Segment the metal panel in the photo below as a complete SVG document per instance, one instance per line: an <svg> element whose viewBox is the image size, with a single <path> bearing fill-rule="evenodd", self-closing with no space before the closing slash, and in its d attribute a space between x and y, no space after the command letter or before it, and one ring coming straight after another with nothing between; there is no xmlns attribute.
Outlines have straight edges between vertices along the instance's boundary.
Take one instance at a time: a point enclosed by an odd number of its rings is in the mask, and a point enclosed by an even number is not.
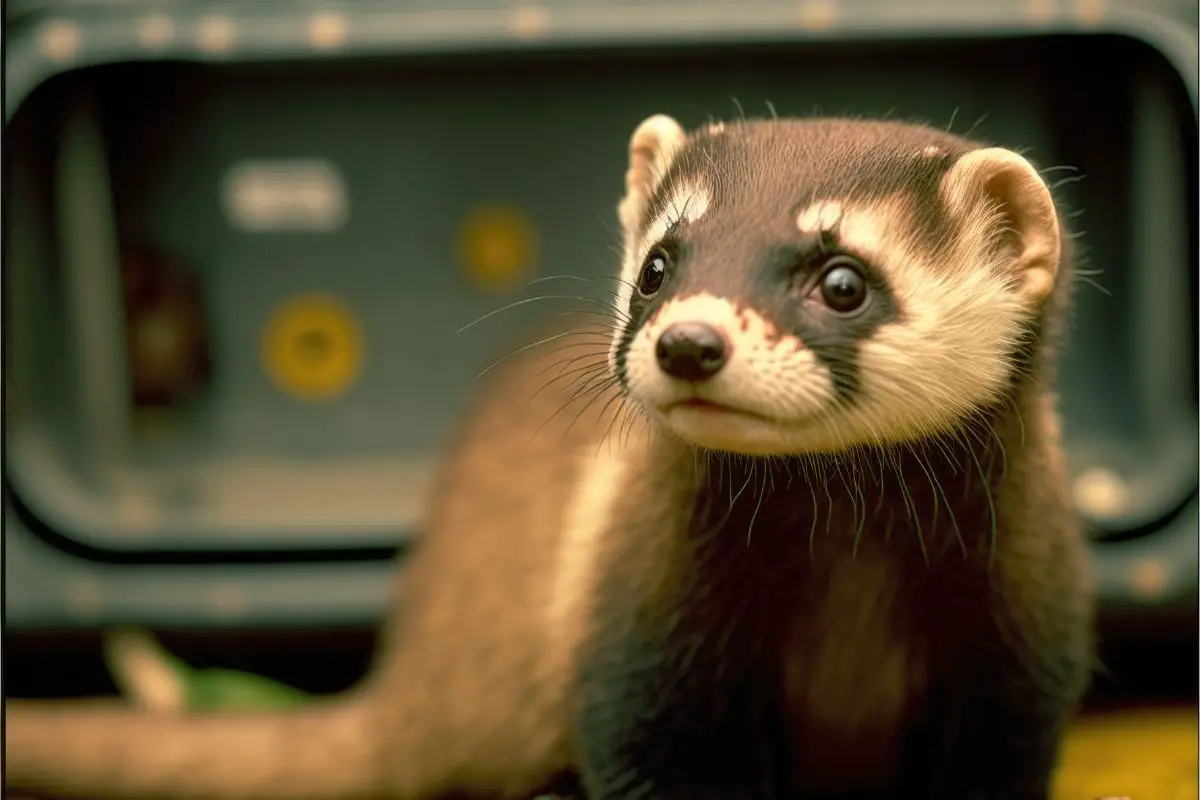
<svg viewBox="0 0 1200 800"><path fill-rule="evenodd" d="M9 416L7 473L18 503L6 509L10 625L79 624L152 616L164 624L266 624L315 612L316 580L357 599L322 606L326 615L354 622L383 600L386 570L378 563L349 564L333 550L366 547L375 556L414 535L435 457L477 374L530 319L536 303L457 329L502 304L537 293L576 294L580 283L490 292L471 285L459 271L458 230L473 211L497 202L522 213L537 235L538 277L565 273L601 281L611 274L614 216L628 132L646 114L667 110L689 124L746 111L885 113L936 121L1029 151L1080 215L1088 266L1107 293L1080 285L1076 325L1064 371L1064 411L1078 502L1100 534L1133 540L1096 544L1106 600L1156 605L1195 591L1196 353L1188 332L1194 329L1195 190L1177 179L1195 158L1197 31L1171 17L1177 4L860 3L708 5L556 3L537 6L327 5L318 12L297 4L57 4L34 11L9 8L6 117L22 154L11 186L30 202L6 205L13 244L6 268L22 294L5 326L15 340L19 409ZM115 262L102 242L113 218L123 238L151 241L197 273L209 311L215 372L211 391L155 441L94 422L120 394L121 356L86 356L122 333L96 291ZM332 403L300 403L274 385L262 363L262 332L282 301L314 290L340 298L361 328L362 364L352 390ZM304 566L132 567L153 551L199 564L205 551L263 548L329 548ZM243 598L222 615L206 587ZM77 597L102 597L85 615Z"/></svg>

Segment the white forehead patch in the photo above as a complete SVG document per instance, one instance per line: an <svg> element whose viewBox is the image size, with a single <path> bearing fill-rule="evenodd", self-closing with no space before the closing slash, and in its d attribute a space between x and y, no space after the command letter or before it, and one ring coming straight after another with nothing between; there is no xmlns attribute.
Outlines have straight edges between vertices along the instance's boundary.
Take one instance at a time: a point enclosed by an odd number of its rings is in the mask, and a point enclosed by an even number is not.
<svg viewBox="0 0 1200 800"><path fill-rule="evenodd" d="M905 221L910 214L903 202L885 202L861 206L845 206L837 204L836 228L838 241L841 247L860 257L879 264L888 274L890 283L901 280L909 265L920 262L924 258L905 229ZM823 210L813 231L831 230L823 225L834 212Z"/></svg>
<svg viewBox="0 0 1200 800"><path fill-rule="evenodd" d="M796 221L797 226L801 233L809 234L829 231L837 227L843 216L844 212L842 204L837 201L824 200L815 203L802 210L797 216Z"/></svg>
<svg viewBox="0 0 1200 800"><path fill-rule="evenodd" d="M705 215L711 202L711 196L707 187L699 181L685 180L676 185L666 200L663 212L648 226L643 238L643 249L650 244L661 239L672 226L678 223L689 223L697 221Z"/></svg>
<svg viewBox="0 0 1200 800"><path fill-rule="evenodd" d="M946 155L948 151L944 148L936 145L928 145L920 151L921 155L927 157L938 157Z"/></svg>
<svg viewBox="0 0 1200 800"><path fill-rule="evenodd" d="M886 251L887 221L882 215L861 209L842 216L838 231L838 237L842 245L853 252L861 253L865 256L878 256ZM890 244L894 248L901 244L893 240Z"/></svg>

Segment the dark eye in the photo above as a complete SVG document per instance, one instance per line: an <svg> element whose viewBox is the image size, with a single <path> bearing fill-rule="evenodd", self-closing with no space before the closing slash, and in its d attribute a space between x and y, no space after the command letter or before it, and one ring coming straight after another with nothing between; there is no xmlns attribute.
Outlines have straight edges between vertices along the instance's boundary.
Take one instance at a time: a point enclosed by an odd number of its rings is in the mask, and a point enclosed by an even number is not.
<svg viewBox="0 0 1200 800"><path fill-rule="evenodd" d="M650 297L657 293L661 288L665 279L667 264L666 254L660 250L656 249L650 252L643 265L638 281L638 291L644 297Z"/></svg>
<svg viewBox="0 0 1200 800"><path fill-rule="evenodd" d="M819 284L819 290L824 303L834 311L845 314L856 311L864 305L868 296L868 288L861 266L850 258L838 257L830 262Z"/></svg>

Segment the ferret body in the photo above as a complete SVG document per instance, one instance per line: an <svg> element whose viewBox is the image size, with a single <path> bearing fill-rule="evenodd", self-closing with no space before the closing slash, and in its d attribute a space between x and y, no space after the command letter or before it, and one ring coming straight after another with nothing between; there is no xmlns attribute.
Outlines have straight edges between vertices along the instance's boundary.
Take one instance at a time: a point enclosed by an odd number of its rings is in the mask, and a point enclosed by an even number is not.
<svg viewBox="0 0 1200 800"><path fill-rule="evenodd" d="M741 122L687 134L669 117L655 116L634 131L621 216L625 254L612 315L598 328L555 332L496 371L461 427L434 492L425 537L406 568L376 667L361 689L334 702L290 714L185 716L9 702L6 787L76 797L315 798L524 798L559 789L598 800L917 796L950 800L1046 800L1063 732L1089 680L1093 646L1088 554L1070 507L1054 398L1054 353L1072 281L1065 236L1047 186L1023 157L911 124L818 119Z"/></svg>

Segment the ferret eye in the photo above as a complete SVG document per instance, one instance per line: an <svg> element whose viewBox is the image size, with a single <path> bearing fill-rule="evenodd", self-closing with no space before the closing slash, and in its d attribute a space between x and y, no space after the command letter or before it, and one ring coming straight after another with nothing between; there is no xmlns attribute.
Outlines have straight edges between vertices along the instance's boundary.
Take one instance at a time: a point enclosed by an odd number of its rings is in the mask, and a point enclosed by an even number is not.
<svg viewBox="0 0 1200 800"><path fill-rule="evenodd" d="M833 311L844 314L859 310L866 302L868 295L868 286L861 267L855 260L845 257L836 257L829 262L819 284L819 290L823 301Z"/></svg>
<svg viewBox="0 0 1200 800"><path fill-rule="evenodd" d="M638 281L638 292L642 297L649 298L658 292L664 283L667 266L667 255L661 250L656 248L650 252L642 266Z"/></svg>

